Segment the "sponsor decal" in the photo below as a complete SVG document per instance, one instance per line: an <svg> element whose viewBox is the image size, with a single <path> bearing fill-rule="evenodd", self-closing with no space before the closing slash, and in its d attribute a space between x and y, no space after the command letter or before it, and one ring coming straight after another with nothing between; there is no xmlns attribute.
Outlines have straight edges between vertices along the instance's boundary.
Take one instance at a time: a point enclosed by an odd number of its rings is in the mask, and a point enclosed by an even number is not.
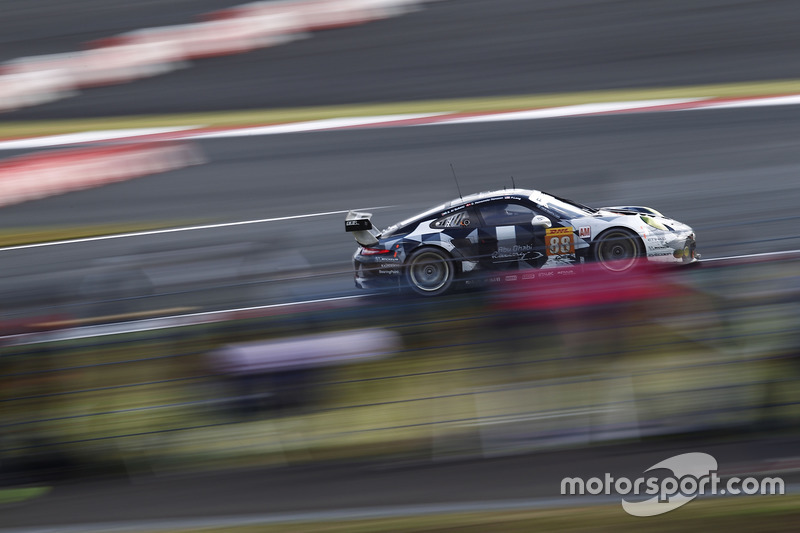
<svg viewBox="0 0 800 533"><path fill-rule="evenodd" d="M368 230L372 229L372 225L370 219L353 219L345 221L346 230L349 231L364 230Z"/></svg>
<svg viewBox="0 0 800 533"><path fill-rule="evenodd" d="M499 246L497 251L493 252L491 256L493 260L523 260L529 257L529 254L534 253L530 258L534 258L541 257L541 254L533 251L533 245L515 245L510 247L506 246Z"/></svg>
<svg viewBox="0 0 800 533"><path fill-rule="evenodd" d="M395 275L399 275L400 271L397 269L379 269L378 272L380 274Z"/></svg>
<svg viewBox="0 0 800 533"><path fill-rule="evenodd" d="M565 227L547 228L545 238L548 256L555 256L571 254L575 254L574 239L574 227Z"/></svg>
<svg viewBox="0 0 800 533"><path fill-rule="evenodd" d="M459 206L448 209L442 212L440 216L445 216L465 208L469 206L471 204L465 204L465 206Z"/></svg>
<svg viewBox="0 0 800 533"><path fill-rule="evenodd" d="M580 238L589 239L591 239L591 227L589 226L582 226L584 227L580 227L578 232Z"/></svg>

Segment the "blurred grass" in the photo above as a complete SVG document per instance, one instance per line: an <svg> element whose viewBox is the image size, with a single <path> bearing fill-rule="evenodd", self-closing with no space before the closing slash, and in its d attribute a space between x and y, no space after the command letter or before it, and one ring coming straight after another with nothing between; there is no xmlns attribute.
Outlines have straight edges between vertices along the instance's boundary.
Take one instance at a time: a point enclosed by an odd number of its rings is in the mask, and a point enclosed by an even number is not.
<svg viewBox="0 0 800 533"><path fill-rule="evenodd" d="M204 400L235 394L235 390L225 390L219 381L206 379L174 383L168 380L210 372L205 354L217 346L214 335L157 340L128 336L127 341L83 346L76 341L61 349L56 357L31 359L22 354L18 370L47 371L65 366L76 370L42 374L10 383L3 390L3 397L26 396L29 392L83 390L117 386L122 388L7 404L7 415L46 421L32 427L70 443L79 455L121 457L130 468L157 471L289 463L369 457L409 457L442 453L474 453L478 448L479 417L506 417L521 412L564 412L611 400L616 382L600 379L582 380L599 372L643 372L642 378L634 378L639 394L650 395L693 386L688 377L701 381L698 386L725 385L742 380L735 365L665 372L667 368L709 357L690 343L669 344L657 350L647 349L642 342L670 336L662 325L640 326L640 342L626 334L628 354L584 362L574 359L568 366L540 363L537 359L553 357L557 342L546 342L546 331L536 338L547 350L518 348L512 354L503 344L470 343L478 329L474 320L454 320L436 330L436 338L458 338L464 346L443 346L428 337L430 331L406 331L406 352L390 358L326 370L324 380L330 382L315 391L320 397L311 407L283 413L266 412L256 417L242 417ZM692 406L692 395L680 403L656 404L656 411L643 404L641 414L660 417ZM538 422L539 431L561 427L556 420ZM596 345L580 347L572 345L571 349L597 349ZM558 381L575 375L579 382ZM729 396L719 396L717 401L730 402ZM24 432L32 426L15 427ZM121 435L132 437L104 439Z"/></svg>
<svg viewBox="0 0 800 533"><path fill-rule="evenodd" d="M5 504L11 504L24 502L39 497L44 496L52 490L52 487L46 486L35 486L31 487L11 488L0 488L0 505Z"/></svg>
<svg viewBox="0 0 800 533"><path fill-rule="evenodd" d="M414 101L379 104L368 104L278 109L259 109L150 116L124 116L84 119L74 119L39 121L9 122L0 125L0 138L11 138L59 134L110 129L186 126L221 127L271 124L346 117L414 113L444 113L504 111L596 103L672 98L726 98L791 94L800 93L800 80L777 80L771 81L696 86L637 89L622 89L552 94Z"/></svg>
<svg viewBox="0 0 800 533"><path fill-rule="evenodd" d="M639 518L626 515L620 505L610 505L553 509L518 510L466 513L443 513L394 518L312 522L202 528L203 533L307 533L311 532L342 533L436 532L481 533L490 532L527 533L533 531L561 531L584 532L600 531L633 532L735 531L740 532L795 532L800 518L800 497L795 495L780 496L759 496L695 500L677 510L656 517ZM180 533L199 530L169 529L160 533Z"/></svg>
<svg viewBox="0 0 800 533"><path fill-rule="evenodd" d="M193 221L159 221L137 222L85 226L59 227L32 227L0 230L0 247L5 247L84 238L167 229L209 223L209 221L191 220Z"/></svg>

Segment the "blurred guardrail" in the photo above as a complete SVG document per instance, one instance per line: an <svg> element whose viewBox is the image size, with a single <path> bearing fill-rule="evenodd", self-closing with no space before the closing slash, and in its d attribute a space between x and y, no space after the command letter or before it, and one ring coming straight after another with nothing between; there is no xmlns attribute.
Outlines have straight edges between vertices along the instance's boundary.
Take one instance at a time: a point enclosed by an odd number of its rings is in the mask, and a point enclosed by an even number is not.
<svg viewBox="0 0 800 533"><path fill-rule="evenodd" d="M703 431L789 431L800 421L800 311L800 256L786 253L761 260L714 261L697 267L610 278L584 273L533 286L520 281L440 299L405 298L390 294L89 326L52 325L50 330L4 336L0 353L0 471L11 481L100 470L140 475L172 470L374 457L391 460L482 456Z"/></svg>

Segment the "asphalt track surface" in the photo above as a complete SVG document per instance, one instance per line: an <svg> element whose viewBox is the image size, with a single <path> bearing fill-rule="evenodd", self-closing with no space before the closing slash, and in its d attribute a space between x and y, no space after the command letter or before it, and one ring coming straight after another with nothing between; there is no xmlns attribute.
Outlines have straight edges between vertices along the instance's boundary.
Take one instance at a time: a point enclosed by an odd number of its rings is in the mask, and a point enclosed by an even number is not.
<svg viewBox="0 0 800 533"><path fill-rule="evenodd" d="M307 39L238 56L199 60L191 68L129 84L86 91L83 95L3 115L10 120L185 112L227 109L271 108L628 88L674 86L794 78L800 69L800 11L792 0L460 0L427 1L421 11L356 27L320 32ZM114 35L124 30L193 21L197 13L231 4L222 0L141 2L86 0L67 2L37 0L18 3L0 23L3 54L9 57L77 49L77 41Z"/></svg>

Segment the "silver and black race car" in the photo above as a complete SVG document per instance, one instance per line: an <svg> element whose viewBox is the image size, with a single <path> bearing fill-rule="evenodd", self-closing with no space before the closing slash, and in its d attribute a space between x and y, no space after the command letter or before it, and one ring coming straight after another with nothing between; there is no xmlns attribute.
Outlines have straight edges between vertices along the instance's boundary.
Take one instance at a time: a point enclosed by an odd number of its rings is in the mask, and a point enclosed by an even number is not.
<svg viewBox="0 0 800 533"><path fill-rule="evenodd" d="M653 261L673 263L691 263L699 258L695 251L695 236L691 227L666 217L654 209L640 206L590 207L537 190L511 189L479 193L450 201L380 231L373 227L370 213L350 211L346 216L345 229L353 234L359 246L354 256L355 282L358 288L406 287L421 295L437 295L447 291L460 281L506 276L512 271L519 275L535 276L538 270L594 262L612 272L624 272L632 269L644 258Z"/></svg>

